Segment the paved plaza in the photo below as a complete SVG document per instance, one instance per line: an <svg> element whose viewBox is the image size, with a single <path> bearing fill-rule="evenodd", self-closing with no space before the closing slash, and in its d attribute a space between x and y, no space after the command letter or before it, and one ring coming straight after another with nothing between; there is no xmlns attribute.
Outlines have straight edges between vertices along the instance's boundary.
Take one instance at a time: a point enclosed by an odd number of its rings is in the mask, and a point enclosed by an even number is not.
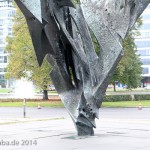
<svg viewBox="0 0 150 150"><path fill-rule="evenodd" d="M27 108L27 117L23 118L23 108L5 108L1 107L0 110L0 150L150 150L150 108L143 108L141 111L136 108L100 108L100 119L96 121L97 127L95 130L95 136L91 137L77 137L75 129L71 119L64 108L42 108L40 111L36 108Z"/></svg>

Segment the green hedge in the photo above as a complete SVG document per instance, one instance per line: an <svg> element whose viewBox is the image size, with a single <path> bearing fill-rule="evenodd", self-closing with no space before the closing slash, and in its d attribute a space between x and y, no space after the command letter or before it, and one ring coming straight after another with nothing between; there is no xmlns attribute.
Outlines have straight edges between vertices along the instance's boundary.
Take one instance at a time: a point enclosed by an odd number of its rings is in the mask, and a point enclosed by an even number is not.
<svg viewBox="0 0 150 150"><path fill-rule="evenodd" d="M132 94L132 96L130 95L106 95L104 99L105 102L109 102L122 101L127 101L136 100L134 101L143 100L150 100L150 94L134 94L134 98Z"/></svg>
<svg viewBox="0 0 150 150"><path fill-rule="evenodd" d="M0 97L0 102L23 102L24 99L22 98L3 98L5 99L1 98ZM35 102L33 101L40 101L42 99L27 99L25 100L30 102L31 101Z"/></svg>
<svg viewBox="0 0 150 150"><path fill-rule="evenodd" d="M140 94L136 94L135 93L134 98L136 101L141 100L150 100L150 94L142 94L144 95Z"/></svg>
<svg viewBox="0 0 150 150"><path fill-rule="evenodd" d="M109 102L122 101L131 101L132 100L132 96L130 95L106 95L104 99L105 102Z"/></svg>
<svg viewBox="0 0 150 150"><path fill-rule="evenodd" d="M150 93L149 95L147 94L134 94L134 96L132 95L105 95L104 100L104 102L109 102L124 101L129 101L136 100L134 101L143 100L150 100ZM10 98L6 99L0 98L0 102L17 102L22 101L23 103L23 99L12 99ZM41 101L41 99L26 99L26 101ZM51 102L51 100L54 101L58 101L61 99L49 99Z"/></svg>

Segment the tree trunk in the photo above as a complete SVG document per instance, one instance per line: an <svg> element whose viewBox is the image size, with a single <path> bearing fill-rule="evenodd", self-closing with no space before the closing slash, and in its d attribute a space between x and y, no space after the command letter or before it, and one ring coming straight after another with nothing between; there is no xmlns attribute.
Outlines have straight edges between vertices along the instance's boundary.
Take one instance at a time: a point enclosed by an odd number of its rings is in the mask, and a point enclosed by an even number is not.
<svg viewBox="0 0 150 150"><path fill-rule="evenodd" d="M43 90L43 100L48 100L48 91L47 90Z"/></svg>
<svg viewBox="0 0 150 150"><path fill-rule="evenodd" d="M114 82L113 84L114 92L116 92L116 83Z"/></svg>

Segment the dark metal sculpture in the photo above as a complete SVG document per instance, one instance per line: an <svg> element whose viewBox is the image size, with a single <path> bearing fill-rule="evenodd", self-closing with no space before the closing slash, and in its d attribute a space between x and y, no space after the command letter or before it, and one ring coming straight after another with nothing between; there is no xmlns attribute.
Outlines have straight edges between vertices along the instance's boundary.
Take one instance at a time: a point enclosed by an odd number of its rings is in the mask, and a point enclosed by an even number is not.
<svg viewBox="0 0 150 150"><path fill-rule="evenodd" d="M95 128L95 118L99 118L99 111L105 92L114 70L123 54L123 49L121 43L134 23L150 2L150 0L80 0L80 3L74 6L71 0L15 0L15 1L23 13L26 18L39 65L41 65L46 54L49 62L54 68L50 74L56 89L60 96L62 101L67 109L76 127L78 135L94 135L93 128ZM90 32L92 31L99 44L100 52L98 55L95 51Z"/></svg>

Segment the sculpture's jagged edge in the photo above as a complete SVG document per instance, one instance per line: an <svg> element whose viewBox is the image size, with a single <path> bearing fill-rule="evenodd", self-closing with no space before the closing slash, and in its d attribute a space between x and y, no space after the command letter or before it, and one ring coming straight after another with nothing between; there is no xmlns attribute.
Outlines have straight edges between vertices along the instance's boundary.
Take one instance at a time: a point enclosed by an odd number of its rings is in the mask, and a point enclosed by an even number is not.
<svg viewBox="0 0 150 150"><path fill-rule="evenodd" d="M118 1L118 0L111 2L113 1L107 0L80 0L84 16L89 26L94 33L98 41L101 48L101 52L99 56L99 82L95 87L94 93L95 100L96 98L99 102L100 101L104 98L99 98L104 94L110 79L113 73L112 73L120 60L123 54L123 50L121 44L122 41L126 36L128 32L141 14L150 2L150 0L144 0L146 1L138 0L122 0Z"/></svg>

